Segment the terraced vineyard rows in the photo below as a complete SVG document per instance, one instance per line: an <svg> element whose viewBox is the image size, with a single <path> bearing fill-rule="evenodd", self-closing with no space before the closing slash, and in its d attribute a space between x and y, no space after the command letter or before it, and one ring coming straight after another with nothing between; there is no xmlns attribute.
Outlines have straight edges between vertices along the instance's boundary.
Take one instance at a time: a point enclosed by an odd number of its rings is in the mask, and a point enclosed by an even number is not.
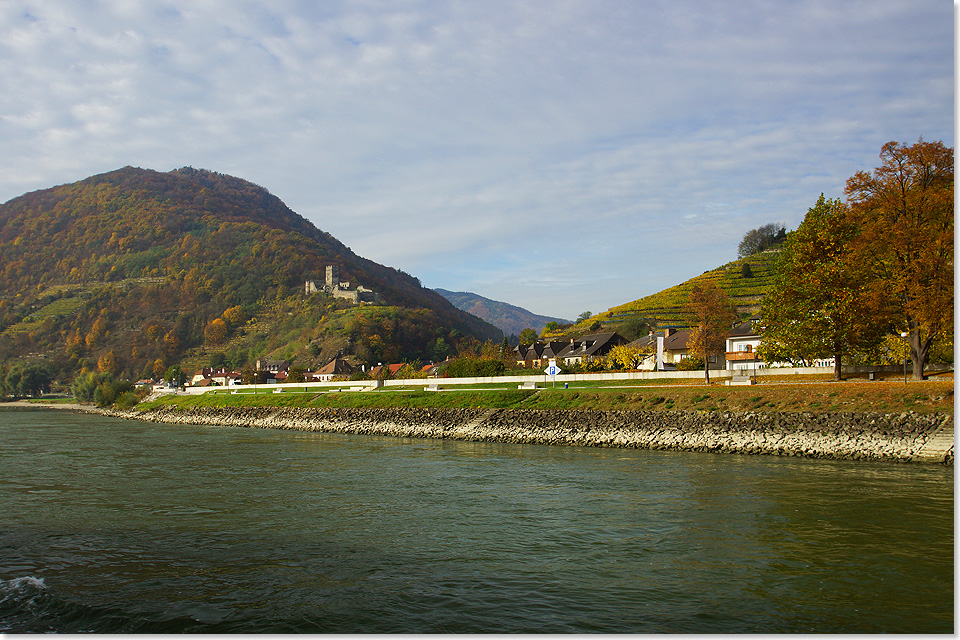
<svg viewBox="0 0 960 640"><path fill-rule="evenodd" d="M712 280L727 293L741 316L746 316L758 311L764 297L773 286L775 261L779 255L779 250L772 250L734 261L677 285L651 295L609 309L605 312L599 313L567 330L544 336L548 338L586 333L591 325L599 320L607 330L615 330L617 324L636 317L655 319L659 327L689 327L691 320L685 309L692 289L698 283Z"/></svg>
<svg viewBox="0 0 960 640"><path fill-rule="evenodd" d="M14 335L31 331L38 328L49 318L55 319L75 314L82 305L84 300L80 297L69 297L56 300L25 317L22 321L7 328L5 332L10 335Z"/></svg>

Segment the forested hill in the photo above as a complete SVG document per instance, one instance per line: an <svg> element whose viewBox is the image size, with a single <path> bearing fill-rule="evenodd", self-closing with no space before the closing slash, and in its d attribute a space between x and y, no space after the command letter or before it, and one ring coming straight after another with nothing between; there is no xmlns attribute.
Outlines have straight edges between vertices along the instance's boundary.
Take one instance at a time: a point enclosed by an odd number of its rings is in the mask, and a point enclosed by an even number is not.
<svg viewBox="0 0 960 640"><path fill-rule="evenodd" d="M523 308L503 302L494 300L469 292L454 292L441 289L435 290L460 309L485 320L501 329L505 335L519 336L523 330L529 328L534 330L539 334L548 322L554 321L563 324L571 322L561 318L551 317L535 314Z"/></svg>
<svg viewBox="0 0 960 640"><path fill-rule="evenodd" d="M166 173L129 167L69 184L25 194L0 206L0 364L30 354L53 363L59 372L93 366L109 353L116 372L138 377L152 366L225 359L238 366L277 351L293 359L308 351L315 360L347 351L361 360L429 358L463 337L495 340L503 337L495 327L461 311L412 276L361 257L293 211L265 189L238 178L188 167ZM315 294L310 305L304 295L304 280L323 281L326 265L339 265L341 279L380 293L383 304L373 311ZM227 336L206 330L218 317L227 325ZM231 320L222 319L227 309L234 309ZM298 320L304 324L299 331L290 326ZM284 344L277 344L277 332L283 333Z"/></svg>

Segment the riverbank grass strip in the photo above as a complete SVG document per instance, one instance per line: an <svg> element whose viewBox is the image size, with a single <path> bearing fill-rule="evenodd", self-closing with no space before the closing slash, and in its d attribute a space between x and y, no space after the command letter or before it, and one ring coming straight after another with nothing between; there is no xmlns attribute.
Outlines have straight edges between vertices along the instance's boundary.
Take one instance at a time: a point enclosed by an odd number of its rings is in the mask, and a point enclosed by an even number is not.
<svg viewBox="0 0 960 640"><path fill-rule="evenodd" d="M162 406L203 407L400 408L497 409L569 409L675 411L746 411L768 413L878 412L885 413L954 413L954 392L952 379L905 383L901 381L828 383L770 384L736 387L722 385L642 386L576 386L556 388L518 389L492 385L488 388L425 390L422 385L416 388L385 388L370 392L330 391L309 391L274 393L269 388L258 392L204 394L198 396L170 395L138 406L136 410L148 410Z"/></svg>

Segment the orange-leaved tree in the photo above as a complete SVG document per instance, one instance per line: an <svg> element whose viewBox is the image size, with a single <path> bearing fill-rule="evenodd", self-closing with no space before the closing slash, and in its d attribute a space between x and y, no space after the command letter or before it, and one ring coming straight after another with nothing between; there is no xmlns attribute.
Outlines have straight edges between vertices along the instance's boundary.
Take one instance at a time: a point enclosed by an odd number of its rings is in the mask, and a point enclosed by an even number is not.
<svg viewBox="0 0 960 640"><path fill-rule="evenodd" d="M703 358L705 381L709 385L709 367L711 355L718 356L725 351L726 338L736 317L734 310L725 292L712 281L695 284L689 295L688 311L694 316L695 322L688 344L688 348L691 354Z"/></svg>
<svg viewBox="0 0 960 640"><path fill-rule="evenodd" d="M880 154L882 164L871 173L860 171L848 180L846 190L852 218L862 232L856 247L860 256L879 276L875 281L878 291L891 299L900 318L900 328L908 334L914 379L922 379L931 346L937 338L953 330L953 307L954 200L953 191L954 169L953 149L940 142L925 142L921 139L911 146L893 141L884 145Z"/></svg>

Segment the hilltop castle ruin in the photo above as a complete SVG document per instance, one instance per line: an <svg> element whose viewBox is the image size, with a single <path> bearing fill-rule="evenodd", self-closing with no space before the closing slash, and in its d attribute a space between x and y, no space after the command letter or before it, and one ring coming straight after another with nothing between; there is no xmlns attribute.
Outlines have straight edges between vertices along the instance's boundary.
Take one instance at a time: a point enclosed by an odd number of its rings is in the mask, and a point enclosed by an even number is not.
<svg viewBox="0 0 960 640"><path fill-rule="evenodd" d="M326 279L324 284L318 287L316 282L312 280L305 281L304 293L308 296L314 293L321 292L328 293L335 298L348 300L355 304L380 304L381 300L380 294L359 284L355 289L351 287L350 282L340 280L338 265L327 265L326 270Z"/></svg>

